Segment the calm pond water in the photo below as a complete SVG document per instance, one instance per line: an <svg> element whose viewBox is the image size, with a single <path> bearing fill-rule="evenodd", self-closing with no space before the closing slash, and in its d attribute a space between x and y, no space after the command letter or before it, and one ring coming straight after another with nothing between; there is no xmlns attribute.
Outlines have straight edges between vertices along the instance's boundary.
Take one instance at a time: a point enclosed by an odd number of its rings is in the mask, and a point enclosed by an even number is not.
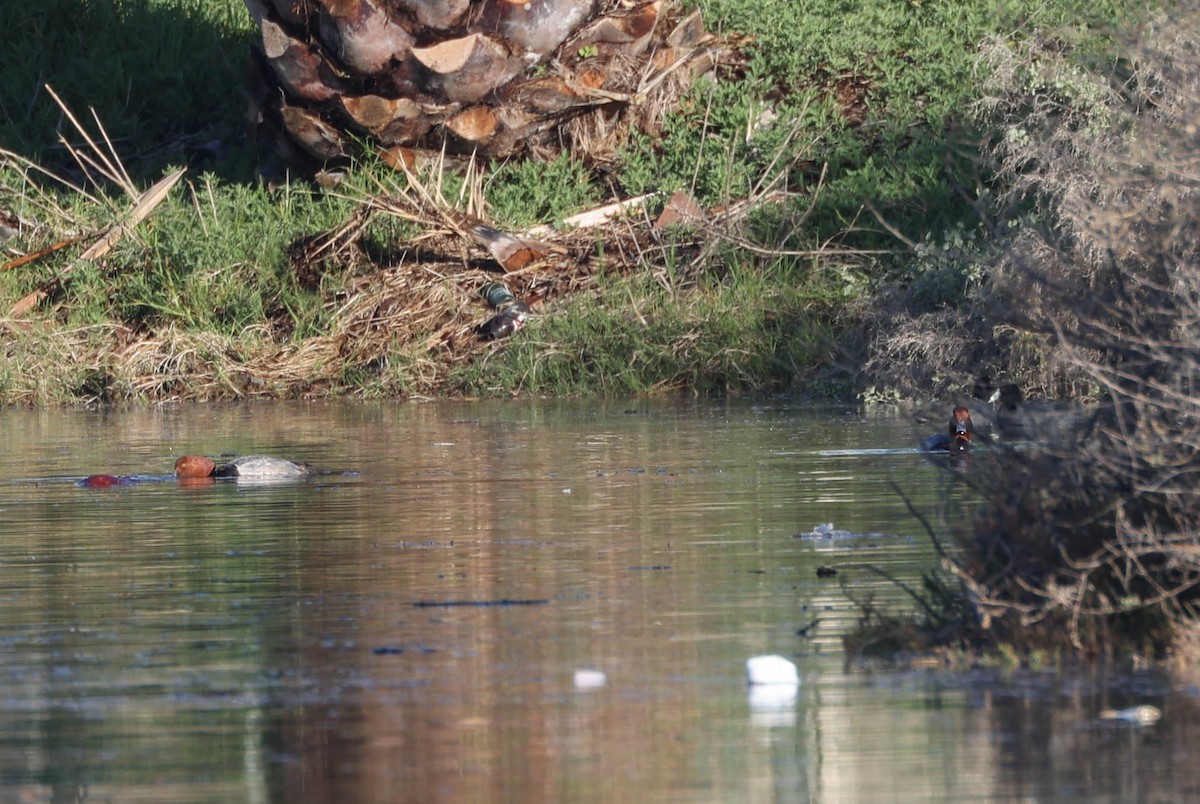
<svg viewBox="0 0 1200 804"><path fill-rule="evenodd" d="M921 434L903 417L807 409L795 403L633 401L626 403L301 403L62 412L0 411L0 529L0 801L679 802L1176 801L1200 798L1197 693L1190 680L1158 674L873 672L846 667L840 637L857 612L851 596L909 605L871 566L911 581L936 560L929 541L892 486L897 483L929 516L953 521L972 505L965 484L912 449ZM179 454L285 454L328 471L314 480L284 485L181 485L163 478ZM768 652L793 658L803 678L794 695L751 696L745 682L745 659ZM1101 709L1152 703L1164 712L1159 723L1141 728L1097 719ZM75 481L95 471L143 476L143 482L111 489L80 488ZM852 539L798 538L822 524L873 536Z"/></svg>

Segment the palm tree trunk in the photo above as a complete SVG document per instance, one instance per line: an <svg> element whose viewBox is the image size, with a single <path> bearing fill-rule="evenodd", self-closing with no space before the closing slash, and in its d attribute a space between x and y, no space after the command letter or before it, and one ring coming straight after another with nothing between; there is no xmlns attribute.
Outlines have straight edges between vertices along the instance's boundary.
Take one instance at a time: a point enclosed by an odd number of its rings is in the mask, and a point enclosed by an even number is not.
<svg viewBox="0 0 1200 804"><path fill-rule="evenodd" d="M349 156L356 142L364 138L387 148L424 148L502 157L525 149L553 151L591 141L586 122L567 125L591 116L607 132L630 125L627 113L650 91L676 91L696 74L711 68L714 62L698 10L684 18L667 0L271 0L243 0L261 32L251 122L276 134L294 152L321 163ZM604 137L603 148L615 147L611 137Z"/></svg>

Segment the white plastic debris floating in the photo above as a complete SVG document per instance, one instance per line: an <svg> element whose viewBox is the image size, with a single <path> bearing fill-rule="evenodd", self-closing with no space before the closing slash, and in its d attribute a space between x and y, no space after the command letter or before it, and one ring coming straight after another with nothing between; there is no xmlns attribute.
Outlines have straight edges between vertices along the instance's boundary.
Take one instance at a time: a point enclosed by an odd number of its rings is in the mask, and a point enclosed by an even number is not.
<svg viewBox="0 0 1200 804"><path fill-rule="evenodd" d="M576 689L593 689L605 686L607 679L606 675L603 671L588 669L579 669L574 671L573 681Z"/></svg>
<svg viewBox="0 0 1200 804"><path fill-rule="evenodd" d="M1156 707L1148 705L1141 705L1118 710L1108 709L1101 711L1099 717L1104 720L1117 720L1136 725L1151 725L1157 722L1161 717L1161 711Z"/></svg>
<svg viewBox="0 0 1200 804"><path fill-rule="evenodd" d="M779 655L761 655L750 658L746 663L749 703L752 713L758 718L757 725L774 727L792 725L795 715L794 708L800 681L795 663Z"/></svg>
<svg viewBox="0 0 1200 804"><path fill-rule="evenodd" d="M795 704L800 685L794 684L757 684L748 686L748 702L755 725L772 727L793 725L795 721Z"/></svg>
<svg viewBox="0 0 1200 804"><path fill-rule="evenodd" d="M798 685L800 681L798 671L794 663L780 655L761 655L750 658L746 664L748 683L752 685Z"/></svg>

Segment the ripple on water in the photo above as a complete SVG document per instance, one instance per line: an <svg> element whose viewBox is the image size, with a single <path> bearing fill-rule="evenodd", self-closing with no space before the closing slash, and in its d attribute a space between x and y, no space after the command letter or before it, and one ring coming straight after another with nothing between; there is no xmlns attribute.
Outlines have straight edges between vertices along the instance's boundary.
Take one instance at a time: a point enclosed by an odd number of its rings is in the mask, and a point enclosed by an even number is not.
<svg viewBox="0 0 1200 804"><path fill-rule="evenodd" d="M970 508L965 484L911 449L918 437L905 420L771 403L639 401L636 406L578 402L229 405L59 413L0 412L0 473L24 481L0 483L5 535L0 551L5 626L0 633L0 799L30 788L123 800L369 800L384 788L411 802L489 800L498 788L519 799L955 801L973 797L1050 797L1064 789L1086 798L1135 789L1150 799L1188 778L1157 740L1184 754L1195 738L1195 697L1152 679L860 671L845 666L840 637L860 614L860 600L912 605L881 573L917 582L937 554L894 486L920 510L955 517ZM157 477L181 452L281 454L335 472L304 483L259 487L224 482L192 487ZM794 695L766 704L751 699L744 661L775 653L796 664L802 681ZM1159 722L1123 732L1099 714L1145 705L1162 710ZM137 476L141 482L109 489L78 488L75 481L97 472ZM817 538L811 529L824 523L854 536ZM604 684L580 687L582 671L604 675Z"/></svg>

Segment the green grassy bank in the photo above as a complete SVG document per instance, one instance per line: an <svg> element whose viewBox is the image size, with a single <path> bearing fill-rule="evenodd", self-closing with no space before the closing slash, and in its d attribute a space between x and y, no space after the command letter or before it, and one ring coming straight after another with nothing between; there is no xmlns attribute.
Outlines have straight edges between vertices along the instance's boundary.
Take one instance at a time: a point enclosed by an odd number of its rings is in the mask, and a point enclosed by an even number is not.
<svg viewBox="0 0 1200 804"><path fill-rule="evenodd" d="M729 39L733 55L683 97L659 136L634 136L603 170L570 158L537 168L515 163L483 165L475 182L496 225L514 228L554 222L614 198L656 192L652 215L672 191L686 190L706 209L752 202L734 231L671 231L645 253L610 271L602 253L587 291L549 297L522 333L496 344L449 351L434 324L366 328L346 310L379 275L397 238L414 235L414 224L382 215L367 221L362 250L313 278L301 276L288 256L299 239L338 229L378 186L403 181L382 164L365 161L332 193L301 179L261 181L272 150L244 136L246 53L256 34L242 3L231 0L118 0L103 4L52 0L9 10L11 56L0 82L0 214L11 234L0 242L5 262L100 229L125 215L133 202L110 182L85 175L58 137L87 149L42 85L49 84L95 137L106 137L139 191L177 167L188 171L166 201L100 259L81 259L85 241L0 272L0 319L7 357L0 371L0 402L15 404L337 394L387 395L628 394L668 390L781 389L854 395L868 387L885 396L962 392L980 370L1053 382L1034 346L1014 337L999 350L976 338L946 348L937 336L983 317L977 291L987 282L998 235L980 219L997 193L981 147L990 130L975 110L985 91L983 49L1035 40L1060 42L1082 63L1102 63L1136 3L1070 0L870 3L713 0L699 3L709 30ZM53 182L37 168L52 171L75 186ZM442 175L447 197L461 179ZM477 298L467 317L487 318Z"/></svg>

